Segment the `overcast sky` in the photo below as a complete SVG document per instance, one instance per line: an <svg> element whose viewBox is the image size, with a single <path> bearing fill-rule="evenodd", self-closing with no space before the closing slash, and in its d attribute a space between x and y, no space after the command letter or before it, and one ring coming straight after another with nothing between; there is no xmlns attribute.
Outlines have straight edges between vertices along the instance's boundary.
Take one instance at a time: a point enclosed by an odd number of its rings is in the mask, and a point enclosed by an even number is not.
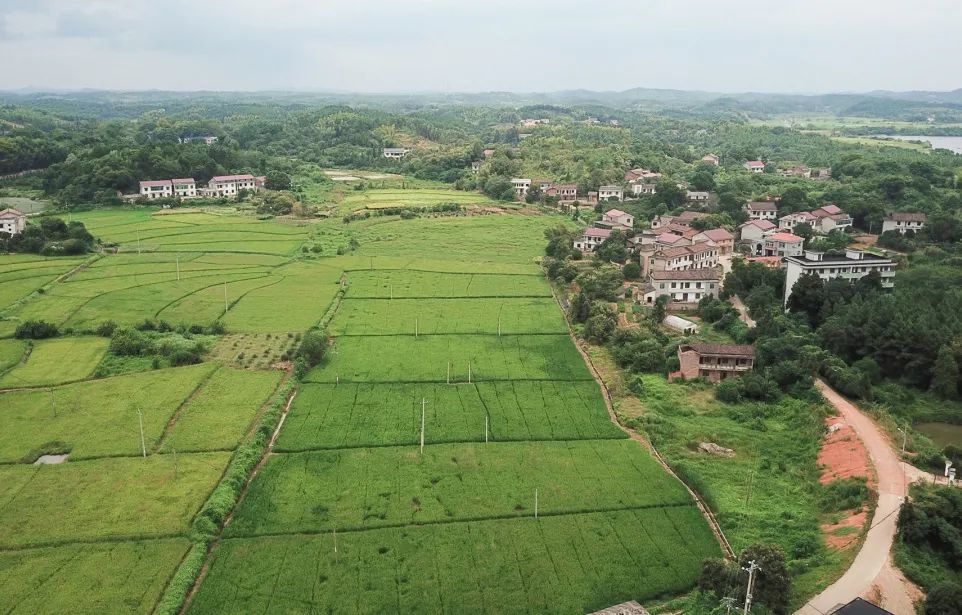
<svg viewBox="0 0 962 615"><path fill-rule="evenodd" d="M803 92L928 89L942 90L962 88L962 1L958 0L739 0L159 0L0 0L0 90L26 87L197 90L334 90L376 92L444 91L549 91L577 88L617 90L639 87L740 91Z"/></svg>

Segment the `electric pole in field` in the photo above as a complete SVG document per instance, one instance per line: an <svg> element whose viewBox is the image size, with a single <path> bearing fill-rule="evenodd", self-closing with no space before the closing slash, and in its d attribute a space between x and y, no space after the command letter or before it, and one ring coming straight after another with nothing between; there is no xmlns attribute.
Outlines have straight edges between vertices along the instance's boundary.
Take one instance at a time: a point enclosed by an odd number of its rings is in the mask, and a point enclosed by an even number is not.
<svg viewBox="0 0 962 615"><path fill-rule="evenodd" d="M538 490L536 487L534 495L534 516L536 520L538 517Z"/></svg>
<svg viewBox="0 0 962 615"><path fill-rule="evenodd" d="M416 317L415 322L415 336L417 339L418 335L418 320Z"/></svg>
<svg viewBox="0 0 962 615"><path fill-rule="evenodd" d="M141 409L138 409L138 413L140 432L141 441L142 447L142 454L145 459L146 457L146 449L144 432L143 421L143 414Z"/></svg>
<svg viewBox="0 0 962 615"><path fill-rule="evenodd" d="M180 274L179 259L179 255L177 255L176 258L176 264L177 280L180 281Z"/></svg>
<svg viewBox="0 0 962 615"><path fill-rule="evenodd" d="M470 385L472 377L471 366L470 362L468 362L468 382Z"/></svg>
<svg viewBox="0 0 962 615"><path fill-rule="evenodd" d="M420 443L420 454L423 455L424 442L425 434L425 411L426 399L422 398L421 404L422 406L421 420Z"/></svg>
<svg viewBox="0 0 962 615"><path fill-rule="evenodd" d="M451 379L450 381L451 375L451 364L450 360L447 364L447 384L451 385Z"/></svg>
<svg viewBox="0 0 962 615"><path fill-rule="evenodd" d="M487 414L485 416L485 443L488 443L489 439L489 418Z"/></svg>
<svg viewBox="0 0 962 615"><path fill-rule="evenodd" d="M755 580L755 572L760 569L755 560L751 560L748 567L743 567L743 570L747 571L749 574L747 589L744 607L743 615L747 615L750 611L752 598L752 593Z"/></svg>
<svg viewBox="0 0 962 615"><path fill-rule="evenodd" d="M229 308L228 302L227 287L227 283L225 280L224 285L224 293L225 311L225 315Z"/></svg>

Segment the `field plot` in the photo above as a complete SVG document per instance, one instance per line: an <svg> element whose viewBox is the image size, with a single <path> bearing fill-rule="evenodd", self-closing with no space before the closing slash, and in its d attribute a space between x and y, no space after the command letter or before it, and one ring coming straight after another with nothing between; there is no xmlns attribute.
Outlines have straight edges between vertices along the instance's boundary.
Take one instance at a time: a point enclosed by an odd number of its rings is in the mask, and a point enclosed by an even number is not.
<svg viewBox="0 0 962 615"><path fill-rule="evenodd" d="M363 208L374 209L390 207L428 207L448 203L463 204L498 204L494 201L481 193L454 190L434 189L371 189L351 194L344 197L340 204L352 208Z"/></svg>
<svg viewBox="0 0 962 615"><path fill-rule="evenodd" d="M21 340L7 339L2 339L0 342L0 374L14 366L20 363L27 348L27 343Z"/></svg>
<svg viewBox="0 0 962 615"><path fill-rule="evenodd" d="M576 440L626 437L610 420L596 384L591 382L541 381L484 383L467 385L425 384L303 384L293 404L275 448L279 451L413 444L418 442L420 432L421 400L425 400L426 443L484 441L484 426L487 415L490 441L533 440Z"/></svg>
<svg viewBox="0 0 962 615"><path fill-rule="evenodd" d="M457 523L337 533L337 554L333 553L331 535L305 536L301 535L225 540L214 554L213 564L190 609L189 613L254 612L326 612L571 613L586 612L631 599L643 600L667 593L686 591L695 583L703 558L720 555L718 546L695 506L516 519Z"/></svg>
<svg viewBox="0 0 962 615"><path fill-rule="evenodd" d="M211 360L227 364L239 369L255 370L262 369L272 369L274 365L281 361L286 353L289 357L296 350L301 334L269 334L241 333L239 334L226 334L213 348L209 356Z"/></svg>
<svg viewBox="0 0 962 615"><path fill-rule="evenodd" d="M225 449L233 449L247 431L258 410L275 389L282 376L281 371L253 372L236 370L224 367L218 370L186 404L164 445L179 452Z"/></svg>
<svg viewBox="0 0 962 615"><path fill-rule="evenodd" d="M570 442L445 444L427 447L421 456L416 447L383 447L273 455L245 499L227 533L233 536L297 532L364 529L382 526L512 517L533 515L535 490L539 490L539 515L664 506L691 506L691 500L683 486L668 475L637 443L626 439Z"/></svg>
<svg viewBox="0 0 962 615"><path fill-rule="evenodd" d="M344 337L339 339L323 364L309 373L307 380L313 382L355 381L360 382L446 382L449 368L451 382L498 380L590 380L591 376L580 355L567 335L500 335L456 336L440 336Z"/></svg>
<svg viewBox="0 0 962 615"><path fill-rule="evenodd" d="M26 387L76 381L90 376L105 353L110 340L100 337L69 337L35 341L26 361L15 366L0 377L0 388Z"/></svg>
<svg viewBox="0 0 962 615"><path fill-rule="evenodd" d="M552 215L490 215L492 216L425 217L408 220L383 221L376 219L353 223L360 230L358 255L365 256L463 261L467 260L519 264L532 263L543 255L544 229L571 222L565 217Z"/></svg>
<svg viewBox="0 0 962 615"><path fill-rule="evenodd" d="M0 610L11 615L29 615L37 613L151 613L169 577L190 544L185 538L139 541L72 545L0 552Z"/></svg>
<svg viewBox="0 0 962 615"><path fill-rule="evenodd" d="M169 420L184 401L203 383L216 366L207 364L153 371L67 385L48 390L33 389L0 393L0 462L14 462L49 442L59 441L71 446L71 459L100 456L140 454L141 448L138 417L138 409L143 413L145 438L149 447L159 441Z"/></svg>
<svg viewBox="0 0 962 615"><path fill-rule="evenodd" d="M91 540L121 537L166 537L185 532L191 519L221 476L230 457L230 453L195 453L179 455L153 455L146 458L113 458L64 463L60 465L1 465L0 473L0 548L35 546L73 540Z"/></svg>
<svg viewBox="0 0 962 615"><path fill-rule="evenodd" d="M82 263L84 259L69 258L45 259L31 255L34 260L28 260L17 258L11 255L0 256L0 310L20 300L64 274Z"/></svg>
<svg viewBox="0 0 962 615"><path fill-rule="evenodd" d="M551 297L550 288L542 275L475 274L442 273L431 271L390 270L360 271L348 272L348 298L379 298L383 299L418 298L515 297Z"/></svg>
<svg viewBox="0 0 962 615"><path fill-rule="evenodd" d="M336 264L308 262L296 262L273 270L270 282L243 295L222 320L230 331L269 333L303 331L314 325L321 317L339 289L339 283L342 273L341 267Z"/></svg>
<svg viewBox="0 0 962 615"><path fill-rule="evenodd" d="M453 298L448 299L350 299L342 302L329 330L335 335L414 335L416 327L418 334L498 334L524 334L567 333L567 326L553 298L521 298L467 299Z"/></svg>

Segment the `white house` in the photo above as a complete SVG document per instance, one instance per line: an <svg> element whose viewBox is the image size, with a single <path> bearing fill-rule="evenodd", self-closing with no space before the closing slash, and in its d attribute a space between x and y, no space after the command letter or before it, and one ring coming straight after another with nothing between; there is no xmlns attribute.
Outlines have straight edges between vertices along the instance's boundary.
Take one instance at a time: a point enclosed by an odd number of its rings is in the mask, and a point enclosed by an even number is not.
<svg viewBox="0 0 962 615"><path fill-rule="evenodd" d="M760 160L756 160L752 161L748 161L742 166L750 172L755 173L760 173L764 172L766 166L764 162Z"/></svg>
<svg viewBox="0 0 962 615"><path fill-rule="evenodd" d="M710 198L710 192L704 191L686 191L686 197L688 204L704 204L708 202Z"/></svg>
<svg viewBox="0 0 962 615"><path fill-rule="evenodd" d="M382 154L384 158L397 159L401 159L405 157L410 150L407 148L389 147L391 148L383 148Z"/></svg>
<svg viewBox="0 0 962 615"><path fill-rule="evenodd" d="M617 209L611 209L603 214L602 218L602 222L606 225L612 228L627 229L633 228L634 222L634 218L632 215Z"/></svg>
<svg viewBox="0 0 962 615"><path fill-rule="evenodd" d="M26 215L18 210L11 208L7 208L0 211L0 233L6 233L10 235L16 235L23 231L26 225Z"/></svg>
<svg viewBox="0 0 962 615"><path fill-rule="evenodd" d="M634 196L647 196L656 194L656 184L650 183L631 183L631 191Z"/></svg>
<svg viewBox="0 0 962 615"><path fill-rule="evenodd" d="M797 256L801 255L803 251L804 240L803 238L787 232L774 232L764 238L763 256L776 256L780 257Z"/></svg>
<svg viewBox="0 0 962 615"><path fill-rule="evenodd" d="M198 136L194 135L190 135L179 139L180 142L186 144L195 141L202 141L209 146L217 142L219 137L211 135L202 135Z"/></svg>
<svg viewBox="0 0 962 615"><path fill-rule="evenodd" d="M525 196L527 192L531 185L531 179L521 178L512 178L511 183L515 190L517 198L521 199Z"/></svg>
<svg viewBox="0 0 962 615"><path fill-rule="evenodd" d="M584 252L592 252L600 245L611 235L612 231L609 229L590 227L585 229L581 237L580 237L573 242L574 248Z"/></svg>
<svg viewBox="0 0 962 615"><path fill-rule="evenodd" d="M741 240L759 240L772 233L777 229L776 225L769 220L752 220L743 224L739 228Z"/></svg>
<svg viewBox="0 0 962 615"><path fill-rule="evenodd" d="M713 154L707 154L701 158L701 161L706 162L715 166L719 166L720 162L720 156Z"/></svg>
<svg viewBox="0 0 962 615"><path fill-rule="evenodd" d="M598 196L600 201L609 200L614 200L621 201L623 198L623 190L620 186L614 185L604 185L599 187Z"/></svg>
<svg viewBox="0 0 962 615"><path fill-rule="evenodd" d="M179 198L193 198L197 196L197 192L195 180L192 178L176 178L170 180L172 187L173 196Z"/></svg>
<svg viewBox="0 0 962 615"><path fill-rule="evenodd" d="M706 242L718 248L720 255L730 254L733 250L734 240L734 235L725 229L721 228L711 229L699 232L692 237L692 242L697 243Z"/></svg>
<svg viewBox="0 0 962 615"><path fill-rule="evenodd" d="M785 259L786 269L786 282L783 302L786 306L794 286L801 276L814 273L824 280L839 278L854 282L875 270L880 274L883 288L893 288L895 263L890 259L858 250L848 249L844 255L831 255L821 252L806 250L801 256L790 256Z"/></svg>
<svg viewBox="0 0 962 615"><path fill-rule="evenodd" d="M923 229L926 219L926 214L918 212L895 212L887 215L883 221L882 232L896 231L903 235L908 231L918 232Z"/></svg>
<svg viewBox="0 0 962 615"><path fill-rule="evenodd" d="M791 233L798 224L806 223L814 227L814 224L817 219L812 213L803 211L788 214L779 218L778 227Z"/></svg>
<svg viewBox="0 0 962 615"><path fill-rule="evenodd" d="M473 161L471 164L471 168L474 173L478 173L480 170L482 163L481 161Z"/></svg>
<svg viewBox="0 0 962 615"><path fill-rule="evenodd" d="M846 231L852 226L853 222L852 218L841 210L838 206L832 203L828 203L810 213L816 218L812 225L815 232L822 234L827 234L833 230Z"/></svg>
<svg viewBox="0 0 962 615"><path fill-rule="evenodd" d="M746 204L744 210L748 213L750 220L776 220L778 217L777 206L775 202L771 201L753 201Z"/></svg>
<svg viewBox="0 0 962 615"><path fill-rule="evenodd" d="M663 271L653 270L648 273L648 282L645 286L641 295L636 297L636 301L646 304L653 304L660 295L669 295L671 303L680 304L696 304L706 296L718 297L720 287L723 274L721 267L711 267L689 270Z"/></svg>
<svg viewBox="0 0 962 615"><path fill-rule="evenodd" d="M151 199L160 198L169 198L173 196L173 189L172 180L152 180L139 182L139 192L141 196Z"/></svg>
<svg viewBox="0 0 962 615"><path fill-rule="evenodd" d="M240 190L249 190L254 191L263 187L263 182L259 179L250 174L241 174L239 175L217 176L212 177L208 184L207 190L201 192L206 196L213 196L217 197L236 196Z"/></svg>

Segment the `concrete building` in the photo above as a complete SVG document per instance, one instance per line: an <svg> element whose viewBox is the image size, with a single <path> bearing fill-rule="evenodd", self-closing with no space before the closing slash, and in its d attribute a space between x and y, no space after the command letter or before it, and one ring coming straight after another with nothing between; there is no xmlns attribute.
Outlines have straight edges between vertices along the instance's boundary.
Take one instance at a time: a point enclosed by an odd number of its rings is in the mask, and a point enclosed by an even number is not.
<svg viewBox="0 0 962 615"><path fill-rule="evenodd" d="M764 162L760 160L756 160L752 161L748 161L743 165L746 170L753 173L760 173L764 172L766 166Z"/></svg>
<svg viewBox="0 0 962 615"><path fill-rule="evenodd" d="M686 199L689 205L700 205L707 204L710 198L710 192L704 191L686 191Z"/></svg>
<svg viewBox="0 0 962 615"><path fill-rule="evenodd" d="M683 344L678 347L678 355L680 366L680 371L671 375L675 378L681 378L687 380L698 378L704 378L714 383L730 378L738 377L747 372L753 370L755 357L753 345L700 344Z"/></svg>
<svg viewBox="0 0 962 615"><path fill-rule="evenodd" d="M150 199L163 198L171 198L173 195L173 183L169 180L151 180L139 182L139 192L140 196Z"/></svg>
<svg viewBox="0 0 962 615"><path fill-rule="evenodd" d="M723 273L721 267L677 271L652 271L648 273L646 286L635 297L636 302L651 306L659 296L665 295L669 296L669 306L677 308L693 308L700 300L706 296L718 297Z"/></svg>
<svg viewBox="0 0 962 615"><path fill-rule="evenodd" d="M615 228L625 230L633 228L634 222L634 218L632 215L617 209L610 209L602 215L602 224L610 228Z"/></svg>
<svg viewBox="0 0 962 615"><path fill-rule="evenodd" d="M511 181L513 187L514 187L517 199L523 199L531 185L531 180L524 178L512 178Z"/></svg>
<svg viewBox="0 0 962 615"><path fill-rule="evenodd" d="M739 238L744 241L751 240L760 240L777 229L776 225L769 220L752 220L743 224L739 228Z"/></svg>
<svg viewBox="0 0 962 615"><path fill-rule="evenodd" d="M581 237L577 238L573 243L574 248L586 253L592 252L608 238L611 234L612 230L593 227L590 227L585 229Z"/></svg>
<svg viewBox="0 0 962 615"><path fill-rule="evenodd" d="M615 200L619 201L623 200L623 190L620 186L614 185L604 185L599 187L598 196L600 201L611 200Z"/></svg>
<svg viewBox="0 0 962 615"><path fill-rule="evenodd" d="M808 224L814 228L814 224L817 219L812 213L803 211L788 214L779 218L778 223L779 228L788 232L792 232L797 225L803 223Z"/></svg>
<svg viewBox="0 0 962 615"><path fill-rule="evenodd" d="M176 178L170 180L172 187L173 196L179 198L193 198L198 196L195 180L192 178Z"/></svg>
<svg viewBox="0 0 962 615"><path fill-rule="evenodd" d="M482 163L481 161L473 161L471 164L471 168L474 173L478 173L480 171Z"/></svg>
<svg viewBox="0 0 962 615"><path fill-rule="evenodd" d="M859 250L847 249L845 255L832 255L807 249L802 255L786 257L786 279L783 303L786 305L796 282L804 275L816 274L824 280L839 278L854 282L873 271L880 273L883 288L892 288L894 284L895 263L890 259Z"/></svg>
<svg viewBox="0 0 962 615"><path fill-rule="evenodd" d="M775 202L771 201L754 201L746 204L744 208L751 220L768 220L775 221L778 217L777 206Z"/></svg>
<svg viewBox="0 0 962 615"><path fill-rule="evenodd" d="M816 233L826 235L835 229L844 232L851 228L853 222L852 218L833 203L828 203L810 213L815 217L815 221L812 223L813 229Z"/></svg>
<svg viewBox="0 0 962 615"><path fill-rule="evenodd" d="M382 153L383 157L391 159L402 159L411 151L407 148L390 147L392 148L383 148Z"/></svg>
<svg viewBox="0 0 962 615"><path fill-rule="evenodd" d="M691 237L693 243L697 243L706 242L718 248L719 254L723 256L733 252L734 242L734 235L725 229L719 228L699 232Z"/></svg>
<svg viewBox="0 0 962 615"><path fill-rule="evenodd" d="M639 182L635 183L631 183L630 186L633 196L647 196L656 194L656 185L652 183L644 183Z"/></svg>
<svg viewBox="0 0 962 615"><path fill-rule="evenodd" d="M558 198L559 202L573 202L578 199L577 188L577 184L559 184L554 186L557 192L556 195Z"/></svg>
<svg viewBox="0 0 962 615"><path fill-rule="evenodd" d="M263 181L258 181L262 178L256 178L250 174L238 174L240 175L214 176L209 180L207 189L201 191L202 196L223 197L235 196L242 190L246 190L255 191L263 187Z"/></svg>
<svg viewBox="0 0 962 615"><path fill-rule="evenodd" d="M201 142L209 146L217 142L219 137L211 135L191 135L180 138L179 137L179 141L184 144L196 141Z"/></svg>
<svg viewBox="0 0 962 615"><path fill-rule="evenodd" d="M763 256L776 256L781 257L798 256L803 253L804 238L786 232L776 232L764 237Z"/></svg>
<svg viewBox="0 0 962 615"><path fill-rule="evenodd" d="M649 181L659 179L663 176L661 173L642 168L635 168L626 172L624 178L626 182L636 182L640 180L647 180Z"/></svg>
<svg viewBox="0 0 962 615"><path fill-rule="evenodd" d="M715 166L719 166L720 162L720 157L714 154L707 154L701 158L701 161L706 162Z"/></svg>
<svg viewBox="0 0 962 615"><path fill-rule="evenodd" d="M11 235L16 235L22 232L26 226L26 215L22 212L13 208L7 208L0 211L0 233L5 233Z"/></svg>
<svg viewBox="0 0 962 615"><path fill-rule="evenodd" d="M714 267L718 265L720 256L718 248L705 242L695 244L664 247L657 244L641 246L639 253L639 262L644 276L653 271L681 271Z"/></svg>
<svg viewBox="0 0 962 615"><path fill-rule="evenodd" d="M917 232L923 230L926 219L926 214L918 212L895 212L886 215L882 227L882 232L896 231L903 235L909 231Z"/></svg>

